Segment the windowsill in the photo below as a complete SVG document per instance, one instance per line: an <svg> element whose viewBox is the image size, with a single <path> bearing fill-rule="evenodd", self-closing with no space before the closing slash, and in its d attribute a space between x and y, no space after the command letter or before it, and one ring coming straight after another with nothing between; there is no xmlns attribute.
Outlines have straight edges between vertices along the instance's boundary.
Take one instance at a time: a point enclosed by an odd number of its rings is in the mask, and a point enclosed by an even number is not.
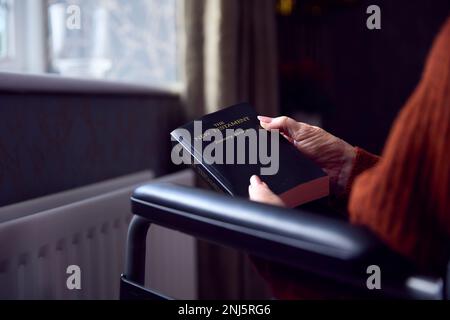
<svg viewBox="0 0 450 320"><path fill-rule="evenodd" d="M165 87L149 86L138 84L126 83L117 81L74 78L64 77L56 75L42 74L31 74L7 72L0 72L0 92L29 93L45 93L68 94L89 94L112 95L133 95L172 96L178 98L181 92L181 86L169 86Z"/></svg>

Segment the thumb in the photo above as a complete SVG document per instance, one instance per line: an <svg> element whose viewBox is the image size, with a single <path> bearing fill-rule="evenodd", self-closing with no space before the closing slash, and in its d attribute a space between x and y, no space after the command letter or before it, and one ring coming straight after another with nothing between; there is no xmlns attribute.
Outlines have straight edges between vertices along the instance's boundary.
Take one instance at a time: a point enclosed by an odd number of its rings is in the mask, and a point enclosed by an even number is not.
<svg viewBox="0 0 450 320"><path fill-rule="evenodd" d="M266 183L262 182L258 176L253 176L250 180L251 183L249 187L249 194L250 200L263 203L279 206L285 206L282 200L275 194L270 190Z"/></svg>

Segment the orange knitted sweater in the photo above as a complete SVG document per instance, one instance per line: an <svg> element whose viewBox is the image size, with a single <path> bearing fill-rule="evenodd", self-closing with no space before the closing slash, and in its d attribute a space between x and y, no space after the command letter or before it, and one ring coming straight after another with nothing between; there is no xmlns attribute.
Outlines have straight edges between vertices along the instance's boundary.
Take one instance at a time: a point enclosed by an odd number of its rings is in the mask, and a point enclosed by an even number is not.
<svg viewBox="0 0 450 320"><path fill-rule="evenodd" d="M349 198L348 212L351 223L365 225L378 235L386 244L424 270L433 273L443 271L450 256L450 109L450 16L435 41L420 82L395 121L381 158L372 155L357 147L357 154L347 189ZM292 273L281 275L278 268L271 264L261 263L258 268L271 285L276 298L334 298L341 293L308 276Z"/></svg>
<svg viewBox="0 0 450 320"><path fill-rule="evenodd" d="M414 262L419 266L430 271L439 271L444 268L449 256L450 236L450 16L435 42L427 62L421 81L395 121L381 158L377 164L356 177L355 181L351 187L350 200L348 209L352 223L366 225L379 235L389 246Z"/></svg>

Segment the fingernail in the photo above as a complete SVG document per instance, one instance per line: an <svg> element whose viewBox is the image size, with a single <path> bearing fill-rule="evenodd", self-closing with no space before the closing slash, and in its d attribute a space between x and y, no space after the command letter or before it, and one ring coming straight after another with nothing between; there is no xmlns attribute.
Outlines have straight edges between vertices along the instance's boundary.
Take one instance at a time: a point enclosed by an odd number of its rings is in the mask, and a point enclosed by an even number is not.
<svg viewBox="0 0 450 320"><path fill-rule="evenodd" d="M263 183L260 178L256 175L253 175L250 180L251 185L262 185Z"/></svg>
<svg viewBox="0 0 450 320"><path fill-rule="evenodd" d="M273 119L273 118L268 117L264 116L259 116L257 117L260 122L267 123L271 123Z"/></svg>

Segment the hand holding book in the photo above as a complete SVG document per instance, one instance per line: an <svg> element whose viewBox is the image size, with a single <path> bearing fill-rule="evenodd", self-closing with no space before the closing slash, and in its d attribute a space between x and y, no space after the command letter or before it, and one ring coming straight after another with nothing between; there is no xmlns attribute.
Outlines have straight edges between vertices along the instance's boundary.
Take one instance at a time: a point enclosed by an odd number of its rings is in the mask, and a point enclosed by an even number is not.
<svg viewBox="0 0 450 320"><path fill-rule="evenodd" d="M332 194L337 195L343 193L349 177L355 155L355 149L351 145L320 128L296 121L288 117L268 118L270 117L259 116L258 118L262 127L267 130L279 130L283 136L287 139L301 152L322 168L330 176L330 188ZM271 192L269 188L257 177L252 177L249 189L249 195L251 200L277 205L283 205L281 199Z"/></svg>
<svg viewBox="0 0 450 320"><path fill-rule="evenodd" d="M258 176L255 175L250 178L249 192L250 198L253 201L284 207L285 205L282 199L277 195L273 193L267 185L267 184L262 181Z"/></svg>
<svg viewBox="0 0 450 320"><path fill-rule="evenodd" d="M304 153L303 147L298 151L302 137L298 131L304 126L291 119L279 118L275 119L263 118L263 129L254 109L247 103L240 103L207 115L174 130L171 135L174 146L171 156L175 164L190 164L208 184L215 190L234 196L253 199L259 201L265 201L294 208L311 201L326 197L330 194L330 178L320 165L320 161L315 163L314 158L309 155L314 152L309 149ZM278 126L288 140L279 136ZM249 191L248 182L251 177L253 183ZM259 175L263 177L264 183L258 177L254 175Z"/></svg>

